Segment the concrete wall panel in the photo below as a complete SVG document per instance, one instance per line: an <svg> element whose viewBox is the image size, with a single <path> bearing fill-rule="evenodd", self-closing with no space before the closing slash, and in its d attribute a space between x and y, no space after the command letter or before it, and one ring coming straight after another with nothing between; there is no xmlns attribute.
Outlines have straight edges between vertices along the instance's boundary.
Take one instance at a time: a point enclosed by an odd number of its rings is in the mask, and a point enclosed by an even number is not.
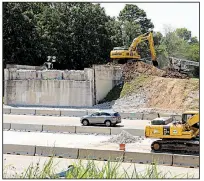
<svg viewBox="0 0 204 181"><path fill-rule="evenodd" d="M77 117L79 117L87 115L87 111L86 110L82 110L78 109L80 110L61 110L61 116Z"/></svg>
<svg viewBox="0 0 204 181"><path fill-rule="evenodd" d="M177 166L188 167L199 167L200 165L199 160L199 156L189 155L180 155L174 154L173 157L173 166Z"/></svg>
<svg viewBox="0 0 204 181"><path fill-rule="evenodd" d="M89 115L94 113L100 110L98 109L94 109L96 110L87 110L87 114Z"/></svg>
<svg viewBox="0 0 204 181"><path fill-rule="evenodd" d="M9 108L3 108L3 114L10 114L11 113L11 109Z"/></svg>
<svg viewBox="0 0 204 181"><path fill-rule="evenodd" d="M144 113L143 116L143 120L152 120L156 118L158 118L158 113Z"/></svg>
<svg viewBox="0 0 204 181"><path fill-rule="evenodd" d="M42 70L41 76L42 74L42 79L47 80L53 79L52 80L54 79L61 80L62 80L62 71L56 70L44 70L43 72Z"/></svg>
<svg viewBox="0 0 204 181"><path fill-rule="evenodd" d="M93 133L100 134L110 135L110 129L112 128L102 127L97 127L91 126L93 127L89 126L88 127L82 126L76 126L76 133L91 133L95 134Z"/></svg>
<svg viewBox="0 0 204 181"><path fill-rule="evenodd" d="M36 79L36 71L34 70L17 70L16 72L17 74L16 79L19 80L25 80Z"/></svg>
<svg viewBox="0 0 204 181"><path fill-rule="evenodd" d="M8 144L4 144L3 147L3 153L6 154L10 154L23 155L27 155L34 156L35 154L35 146L31 145L20 145Z"/></svg>
<svg viewBox="0 0 204 181"><path fill-rule="evenodd" d="M11 126L11 123L3 123L3 130L10 130Z"/></svg>
<svg viewBox="0 0 204 181"><path fill-rule="evenodd" d="M35 109L28 109L16 108L12 108L11 110L11 114L22 115L35 115Z"/></svg>
<svg viewBox="0 0 204 181"><path fill-rule="evenodd" d="M123 130L128 132L129 133L134 136L144 136L144 130L140 129L123 129Z"/></svg>
<svg viewBox="0 0 204 181"><path fill-rule="evenodd" d="M168 165L172 165L172 155L170 154L165 154L159 153L159 154L136 152L125 152L124 158L124 162L129 162L138 163L149 164L153 163L158 164Z"/></svg>
<svg viewBox="0 0 204 181"><path fill-rule="evenodd" d="M45 110L46 109L42 110L38 109L36 111L36 115L39 115L48 116L46 115L51 116L60 116L60 110L47 110L49 109Z"/></svg>
<svg viewBox="0 0 204 181"><path fill-rule="evenodd" d="M34 124L25 124L11 123L11 130L15 130L28 131L40 131L41 133L42 129L42 125Z"/></svg>
<svg viewBox="0 0 204 181"><path fill-rule="evenodd" d="M78 159L90 159L94 160L107 161L107 160L112 161L123 161L123 156L124 152L122 151L106 150L102 150L86 149L79 149L79 154Z"/></svg>
<svg viewBox="0 0 204 181"><path fill-rule="evenodd" d="M74 126L68 126L54 125L43 125L43 131L48 132L56 132L71 133L75 133L76 129L76 127Z"/></svg>
<svg viewBox="0 0 204 181"><path fill-rule="evenodd" d="M40 146L36 146L36 155L43 156L56 156L62 158L64 158L77 159L78 155L78 148L73 148L57 147L50 147Z"/></svg>

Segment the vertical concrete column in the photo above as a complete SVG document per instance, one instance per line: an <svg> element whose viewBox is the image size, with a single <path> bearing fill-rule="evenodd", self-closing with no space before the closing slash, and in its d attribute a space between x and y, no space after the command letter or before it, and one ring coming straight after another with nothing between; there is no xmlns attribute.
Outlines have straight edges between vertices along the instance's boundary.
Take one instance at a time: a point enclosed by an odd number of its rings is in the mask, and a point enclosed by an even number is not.
<svg viewBox="0 0 204 181"><path fill-rule="evenodd" d="M4 82L3 80L4 86L4 95L3 93L4 100L4 104L7 104L7 81L10 79L9 74L9 69L4 69Z"/></svg>

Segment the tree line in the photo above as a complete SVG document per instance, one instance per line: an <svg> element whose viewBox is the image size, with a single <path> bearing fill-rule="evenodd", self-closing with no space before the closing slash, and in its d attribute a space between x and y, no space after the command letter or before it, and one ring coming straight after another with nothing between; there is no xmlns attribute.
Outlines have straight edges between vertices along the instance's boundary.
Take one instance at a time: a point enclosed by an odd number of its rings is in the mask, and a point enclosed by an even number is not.
<svg viewBox="0 0 204 181"><path fill-rule="evenodd" d="M7 63L16 64L34 65L38 66L43 64L47 60L47 56L56 56L59 63L62 69L83 69L86 67L90 67L94 64L102 64L110 62L110 52L114 47L123 46L129 47L134 38L155 28L151 20L147 18L146 12L135 5L130 4L126 4L123 10L122 9L117 17L110 17L105 13L105 9L96 3L68 2L59 3L43 2L3 2L3 63L4 67ZM185 28L181 28L174 30L167 27L164 35L160 32L154 32L154 42L158 60L162 66L166 65L168 56L174 56L179 58L183 58L195 61L199 61L199 42L197 37L191 37L191 31ZM150 54L147 42L143 42L139 46L141 57L146 57Z"/></svg>

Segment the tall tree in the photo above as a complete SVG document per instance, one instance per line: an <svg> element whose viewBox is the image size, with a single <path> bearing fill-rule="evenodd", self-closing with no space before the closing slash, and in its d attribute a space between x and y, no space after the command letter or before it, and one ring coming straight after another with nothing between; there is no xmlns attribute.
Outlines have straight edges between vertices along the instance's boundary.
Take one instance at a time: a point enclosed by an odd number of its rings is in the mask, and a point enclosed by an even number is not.
<svg viewBox="0 0 204 181"><path fill-rule="evenodd" d="M179 37L187 41L191 39L191 31L190 31L185 28L177 28L175 32Z"/></svg>
<svg viewBox="0 0 204 181"><path fill-rule="evenodd" d="M124 8L119 14L119 20L123 22L127 21L132 22L134 22L140 25L142 34L143 33L145 33L149 31L149 29L153 29L154 27L154 26L150 19L148 19L145 11L141 9L136 5L130 4L126 4Z"/></svg>
<svg viewBox="0 0 204 181"><path fill-rule="evenodd" d="M3 5L3 57L5 61L4 63L8 63L6 62L21 64L36 65L40 63L42 59L43 52L42 51L42 46L39 42L40 37L39 37L37 32L36 25L35 16L42 11L41 6L37 3L20 3L4 2Z"/></svg>

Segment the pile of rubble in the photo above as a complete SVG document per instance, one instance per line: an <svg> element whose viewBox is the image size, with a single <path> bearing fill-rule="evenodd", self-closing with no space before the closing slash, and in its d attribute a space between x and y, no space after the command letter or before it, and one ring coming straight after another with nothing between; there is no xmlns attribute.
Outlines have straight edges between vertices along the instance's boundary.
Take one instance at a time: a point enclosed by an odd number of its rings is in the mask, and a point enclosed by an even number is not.
<svg viewBox="0 0 204 181"><path fill-rule="evenodd" d="M174 71L169 69L159 69L152 65L139 61L137 62L131 63L127 63L123 65L122 64L123 69L123 73L125 82L127 82L133 80L133 79L141 74L149 75L154 76L164 77L173 78L177 78L184 79L188 78L188 76L184 74L179 73L178 71Z"/></svg>
<svg viewBox="0 0 204 181"><path fill-rule="evenodd" d="M127 132L123 130L120 134L113 136L108 140L108 142L120 144L133 143L137 142L138 140L139 142L139 137L135 137Z"/></svg>
<svg viewBox="0 0 204 181"><path fill-rule="evenodd" d="M189 78L186 74L182 74L175 70L172 70L168 68L166 69L162 69L165 70L165 74L161 77L173 78L188 79Z"/></svg>

